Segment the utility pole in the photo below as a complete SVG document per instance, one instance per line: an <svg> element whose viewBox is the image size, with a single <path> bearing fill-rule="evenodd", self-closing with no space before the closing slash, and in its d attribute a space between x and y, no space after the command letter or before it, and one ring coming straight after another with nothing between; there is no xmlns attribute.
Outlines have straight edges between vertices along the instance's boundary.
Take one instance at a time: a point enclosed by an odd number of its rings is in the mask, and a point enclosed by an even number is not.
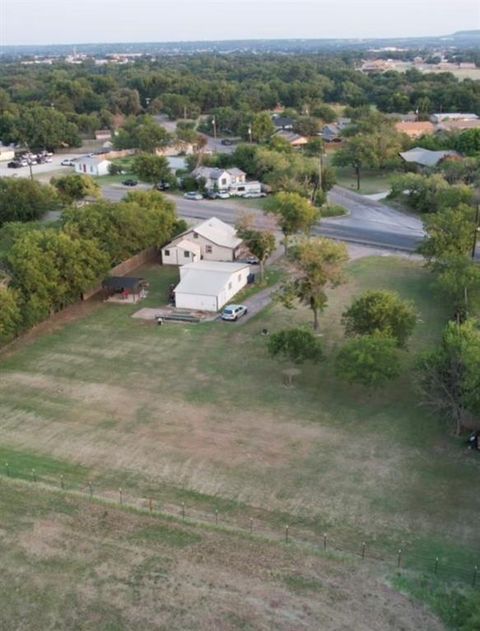
<svg viewBox="0 0 480 631"><path fill-rule="evenodd" d="M473 240L472 251L471 256L473 261L475 258L478 233L480 229L480 201L477 201L476 216L475 215L474 235Z"/></svg>
<svg viewBox="0 0 480 631"><path fill-rule="evenodd" d="M248 133L250 145L252 142L252 127L250 123L248 127Z"/></svg>
<svg viewBox="0 0 480 631"><path fill-rule="evenodd" d="M215 139L217 138L216 121L215 116L213 116L212 119L212 124L213 128L214 138Z"/></svg>

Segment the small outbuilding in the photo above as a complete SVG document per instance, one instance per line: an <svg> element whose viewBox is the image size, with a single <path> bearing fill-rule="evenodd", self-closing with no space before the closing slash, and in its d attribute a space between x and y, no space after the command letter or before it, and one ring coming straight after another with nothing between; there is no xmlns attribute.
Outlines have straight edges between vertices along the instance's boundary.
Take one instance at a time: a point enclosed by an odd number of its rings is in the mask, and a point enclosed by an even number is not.
<svg viewBox="0 0 480 631"><path fill-rule="evenodd" d="M434 151L418 147L416 147L399 154L404 161L408 163L412 163L422 167L433 168L442 161L446 159L459 159L462 157L455 151L450 150L438 151Z"/></svg>
<svg viewBox="0 0 480 631"><path fill-rule="evenodd" d="M114 302L122 304L135 304L147 296L148 283L145 279L136 277L129 277L114 276L105 278L101 285L104 292L106 301L110 302Z"/></svg>
<svg viewBox="0 0 480 631"><path fill-rule="evenodd" d="M175 295L175 307L200 311L217 312L235 296L248 283L250 272L249 264L212 261L199 261L180 267L180 281L174 291Z"/></svg>
<svg viewBox="0 0 480 631"><path fill-rule="evenodd" d="M75 170L76 172L96 177L106 175L108 175L111 162L103 157L101 156L88 156L77 159L75 162Z"/></svg>

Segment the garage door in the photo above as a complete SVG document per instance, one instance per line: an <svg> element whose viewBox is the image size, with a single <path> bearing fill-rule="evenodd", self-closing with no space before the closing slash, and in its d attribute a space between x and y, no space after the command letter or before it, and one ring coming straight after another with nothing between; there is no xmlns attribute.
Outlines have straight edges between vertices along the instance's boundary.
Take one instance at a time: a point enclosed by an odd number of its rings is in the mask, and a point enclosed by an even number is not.
<svg viewBox="0 0 480 631"><path fill-rule="evenodd" d="M176 300L176 307L181 308L196 310L210 311L217 312L217 297L204 295L180 293L176 292L175 296Z"/></svg>

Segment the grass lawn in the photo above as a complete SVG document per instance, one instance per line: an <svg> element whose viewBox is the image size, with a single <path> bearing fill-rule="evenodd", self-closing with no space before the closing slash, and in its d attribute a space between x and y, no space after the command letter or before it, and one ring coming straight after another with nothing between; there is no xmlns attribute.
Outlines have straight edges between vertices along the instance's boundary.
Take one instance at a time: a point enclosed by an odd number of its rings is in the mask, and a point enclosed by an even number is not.
<svg viewBox="0 0 480 631"><path fill-rule="evenodd" d="M416 263L405 259L372 257L349 264L349 282L330 293L329 306L321 316L321 330L328 357L343 342L339 316L355 295L368 288L390 288L415 301L421 318L411 343L412 354L405 357L405 375L396 382L373 394L334 379L331 358L315 368L304 368L293 390L282 387L281 366L267 356L262 331L311 322L308 309L288 310L276 304L240 326L170 324L162 327L129 317L139 306L101 305L84 319L74 321L3 358L0 367L0 462L9 461L10 475L29 479L35 467L40 479L57 480L62 469L71 488L91 480L99 491L116 493L119 486L135 497L153 497L164 505L178 506L184 500L190 511L212 514L216 507L233 523L246 526L249 516L271 528L283 528L286 522L305 537L320 537L325 530L337 545L357 550L362 540L379 555L390 558L402 546L407 566L425 570L437 555L445 565L473 565L478 559L480 494L472 492L472 482L480 472L480 459L466 452L439 421L420 408L411 380L413 353L436 344L448 314L440 298L432 292L430 274ZM151 281L150 297L139 307L161 305L177 270L149 265L138 272Z"/></svg>
<svg viewBox="0 0 480 631"><path fill-rule="evenodd" d="M390 179L395 176L402 174L397 171L386 171L370 170L364 169L361 173L361 185L359 193L367 195L384 192L390 190ZM357 191L357 182L355 173L353 169L347 167L337 168L337 185L356 191Z"/></svg>
<svg viewBox="0 0 480 631"><path fill-rule="evenodd" d="M396 631L400 629L441 629L434 617L385 585L378 567L366 561L345 562L339 555L317 554L307 549L267 540L259 536L239 536L215 526L201 527L132 510L120 510L112 505L78 498L60 491L52 492L18 481L2 480L0 487L0 510L2 569L0 580L1 629L9 630L44 631L48 629L76 629L84 631L132 631L186 629L198 631L271 629L290 631L294 628L313 629L355 628L361 631Z"/></svg>

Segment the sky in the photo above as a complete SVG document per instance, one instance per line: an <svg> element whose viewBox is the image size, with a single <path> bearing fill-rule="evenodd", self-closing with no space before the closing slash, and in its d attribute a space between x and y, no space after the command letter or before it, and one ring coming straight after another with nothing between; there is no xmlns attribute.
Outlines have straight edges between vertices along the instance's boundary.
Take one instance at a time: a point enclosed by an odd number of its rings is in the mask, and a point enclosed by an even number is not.
<svg viewBox="0 0 480 631"><path fill-rule="evenodd" d="M0 45L25 44L48 44L118 42L156 42L208 40L290 38L349 38L400 37L449 34L458 30L480 29L480 0L173 0L0 0Z"/></svg>

